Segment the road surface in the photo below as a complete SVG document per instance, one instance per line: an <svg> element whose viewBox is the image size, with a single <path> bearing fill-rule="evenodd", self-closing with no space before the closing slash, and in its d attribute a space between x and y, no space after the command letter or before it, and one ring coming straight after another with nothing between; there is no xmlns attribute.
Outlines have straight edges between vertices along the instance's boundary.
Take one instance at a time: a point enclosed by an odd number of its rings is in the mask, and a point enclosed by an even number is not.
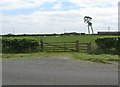
<svg viewBox="0 0 120 87"><path fill-rule="evenodd" d="M62 58L56 58L52 57L54 58L37 58L11 59L3 59L2 63L3 63L2 67L3 67L2 75L3 77L2 84L5 85L117 85L118 83L118 65L116 64L104 64L88 62L78 61Z"/></svg>

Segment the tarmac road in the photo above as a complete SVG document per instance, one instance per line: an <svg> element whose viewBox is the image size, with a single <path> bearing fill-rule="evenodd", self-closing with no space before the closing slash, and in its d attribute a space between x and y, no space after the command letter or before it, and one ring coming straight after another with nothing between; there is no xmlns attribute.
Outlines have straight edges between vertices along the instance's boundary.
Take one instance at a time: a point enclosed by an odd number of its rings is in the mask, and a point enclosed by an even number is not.
<svg viewBox="0 0 120 87"><path fill-rule="evenodd" d="M78 61L68 59L60 58L28 58L24 59L3 59L2 64L3 69L2 72L2 84L5 85L117 85L118 83L118 65L116 64L104 64L88 62Z"/></svg>

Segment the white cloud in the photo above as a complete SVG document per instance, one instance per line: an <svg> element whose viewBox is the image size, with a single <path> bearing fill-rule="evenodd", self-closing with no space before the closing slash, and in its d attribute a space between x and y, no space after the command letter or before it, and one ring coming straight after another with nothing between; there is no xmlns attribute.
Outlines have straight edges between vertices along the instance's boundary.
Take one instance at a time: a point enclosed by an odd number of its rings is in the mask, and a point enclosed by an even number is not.
<svg viewBox="0 0 120 87"><path fill-rule="evenodd" d="M53 2L57 0L33 0L30 2L27 0L2 0L0 1L1 5L0 9L8 10L12 10L24 8L28 8L36 6L39 6L46 2Z"/></svg>
<svg viewBox="0 0 120 87"><path fill-rule="evenodd" d="M54 9L58 10L62 8L62 4L60 3L58 3L54 5L53 9Z"/></svg>
<svg viewBox="0 0 120 87"><path fill-rule="evenodd" d="M89 0L91 1L85 0L67 0L70 2L74 3L78 6L86 7L87 8L95 6L97 4L102 4L109 3L113 5L113 6L117 6L117 5L119 1L120 0Z"/></svg>
<svg viewBox="0 0 120 87"><path fill-rule="evenodd" d="M30 15L12 16L4 16L3 21L3 33L8 32L12 32L14 28L15 30L15 32L18 33L55 33L63 33L65 28L66 32L70 32L74 31L79 32L87 32L87 25L84 23L83 18L88 12L86 8L86 10L74 11L75 10L67 11L63 11L45 12L36 12ZM102 11L98 12L100 13L94 12L99 9L95 8L97 9L91 9L90 13L89 13L92 18L93 16L93 21L92 19L93 25L95 32L103 30L107 30L108 27L111 27L111 30L117 30L117 18L116 11L110 12L108 9L104 9L103 12ZM103 14L101 16L96 14ZM107 12L105 14L105 11ZM104 14L101 13L103 13L104 12ZM107 11L108 10L108 13Z"/></svg>
<svg viewBox="0 0 120 87"><path fill-rule="evenodd" d="M0 3L0 9L8 10L12 10L22 8L27 8L37 6L39 6L46 2L59 2L53 7L56 9L58 9L62 7L63 6L59 3L65 0L31 0L30 1L28 0L2 0L0 1L1 5ZM89 8L90 7L94 7L98 4L102 4L100 5L107 3L112 4L110 5L117 6L119 1L120 0L89 0L91 1L85 0L66 0L67 1L71 2L77 5L77 6Z"/></svg>
<svg viewBox="0 0 120 87"><path fill-rule="evenodd" d="M0 3L2 3L1 9L8 10L12 10L21 8L30 7L34 5L32 3L28 3L21 0L22 1L18 0L1 0Z"/></svg>
<svg viewBox="0 0 120 87"><path fill-rule="evenodd" d="M60 11L56 11L61 8L62 8L61 3L57 3L53 8L57 10L55 11L47 12L43 11L43 12L38 11L33 13L34 14L25 15L7 16L3 16L3 20L2 24L3 28L3 33L11 33L15 28L15 32L18 33L52 33L57 32L55 33L60 33L64 32L64 28L67 32L75 31L80 32L87 32L87 25L84 23L83 18L86 14L87 15L92 17L93 27L95 31L95 32L104 30L105 32L109 26L110 28L111 26L111 30L118 30L118 13L117 0L91 0L91 2L90 2L87 0L67 0L81 7L86 7L79 10ZM53 2L57 0L33 0L33 2L31 3L26 2L22 0L3 0L4 3L12 3L6 6L3 6L4 8L10 10L18 8L23 8L35 6L43 4L45 2ZM112 4L113 5L112 7L102 8L95 6L98 3L108 3L108 2Z"/></svg>

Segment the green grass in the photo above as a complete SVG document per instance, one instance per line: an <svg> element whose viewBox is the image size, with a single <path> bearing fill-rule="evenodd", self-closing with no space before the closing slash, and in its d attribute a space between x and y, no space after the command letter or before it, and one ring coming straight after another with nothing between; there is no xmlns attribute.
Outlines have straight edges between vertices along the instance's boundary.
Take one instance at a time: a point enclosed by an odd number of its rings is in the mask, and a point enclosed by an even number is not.
<svg viewBox="0 0 120 87"><path fill-rule="evenodd" d="M50 57L60 57L72 59L77 60L88 61L102 63L111 63L115 62L120 61L120 57L119 59L118 55L110 55L106 54L98 55L91 55L86 53L82 53L70 52L49 52L51 53L45 52L41 52L43 53L31 53L25 54L21 53L17 54L2 54L2 58L8 58L12 59L19 58L35 58Z"/></svg>
<svg viewBox="0 0 120 87"><path fill-rule="evenodd" d="M65 56L68 57L68 56L71 56L71 54L70 53L64 53L64 52L18 53L18 54L2 54L2 58L10 58L10 59L13 59L13 58L37 58L37 57L65 57ZM66 55L67 55L67 56Z"/></svg>
<svg viewBox="0 0 120 87"><path fill-rule="evenodd" d="M74 41L79 40L81 44L82 43L87 43L91 42L91 43L95 44L95 40L98 38L109 37L117 37L115 36L106 36L92 35L79 35L77 36L58 36L60 37L52 36L45 36L47 37L41 36L15 36L11 37L13 36L7 37L1 37L4 38L17 38L15 39L20 38L22 39L25 38L31 39L30 38L32 39L36 39L39 43L42 38L43 42L76 42Z"/></svg>
<svg viewBox="0 0 120 87"><path fill-rule="evenodd" d="M26 36L12 37L2 37L5 38L33 38L38 40L36 41L40 41L42 38L44 42L73 42L77 40L78 40L82 43L86 43L93 42L94 43L97 38L101 37L102 36L92 35L82 35L80 36L58 36L60 37L52 36L46 36L45 38L42 36Z"/></svg>
<svg viewBox="0 0 120 87"><path fill-rule="evenodd" d="M46 42L53 42L51 41L60 42L73 42L77 40L80 40L80 42L85 43L90 42L94 42L97 37L100 37L98 36L88 35L90 36L84 35L86 36L63 36L57 37L53 36L44 38L42 39Z"/></svg>
<svg viewBox="0 0 120 87"><path fill-rule="evenodd" d="M103 63L111 63L119 61L120 59L118 56L119 55L112 55L106 54L96 55L92 55L84 53L80 54L79 53L76 53L73 55L73 59L77 60L81 60L94 62Z"/></svg>

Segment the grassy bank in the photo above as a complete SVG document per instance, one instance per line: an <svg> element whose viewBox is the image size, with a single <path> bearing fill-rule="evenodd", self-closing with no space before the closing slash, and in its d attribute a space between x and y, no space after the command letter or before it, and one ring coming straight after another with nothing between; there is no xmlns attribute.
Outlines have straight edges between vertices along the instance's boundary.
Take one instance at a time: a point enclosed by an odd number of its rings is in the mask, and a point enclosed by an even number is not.
<svg viewBox="0 0 120 87"><path fill-rule="evenodd" d="M49 57L60 57L72 59L77 60L88 61L102 63L111 63L116 62L120 60L120 58L118 58L118 55L110 55L106 54L98 55L91 55L86 53L82 53L70 52L60 52L54 53L56 52L52 53L51 52L49 53L44 52L40 53L34 53L22 54L24 53L16 54L2 54L2 58L8 58L13 59L17 58L15 59L20 58L34 58Z"/></svg>

